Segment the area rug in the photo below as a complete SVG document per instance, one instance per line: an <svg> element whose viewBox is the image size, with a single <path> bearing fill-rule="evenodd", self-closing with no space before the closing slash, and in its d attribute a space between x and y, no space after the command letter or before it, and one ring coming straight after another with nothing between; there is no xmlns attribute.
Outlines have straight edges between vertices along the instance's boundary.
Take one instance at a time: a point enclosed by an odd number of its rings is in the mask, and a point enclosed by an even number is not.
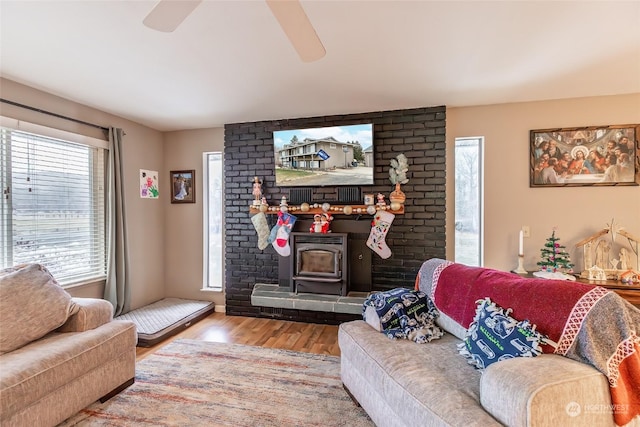
<svg viewBox="0 0 640 427"><path fill-rule="evenodd" d="M181 339L174 341L136 364L136 383L104 404L96 403L64 422L61 426L235 426L279 426L345 426L353 427L374 425L363 410L357 406L343 389L340 377L340 357L250 346Z"/></svg>

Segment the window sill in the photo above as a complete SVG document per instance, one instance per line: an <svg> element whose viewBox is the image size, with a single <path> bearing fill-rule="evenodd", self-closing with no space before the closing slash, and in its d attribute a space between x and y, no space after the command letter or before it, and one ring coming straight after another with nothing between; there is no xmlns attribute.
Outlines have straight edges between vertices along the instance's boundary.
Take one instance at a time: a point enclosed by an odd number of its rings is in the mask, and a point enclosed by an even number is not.
<svg viewBox="0 0 640 427"><path fill-rule="evenodd" d="M106 279L104 278L99 278L97 279L91 279L84 281L69 284L61 285L62 288L66 290L67 289L73 289L87 287L87 286L104 285L106 284Z"/></svg>
<svg viewBox="0 0 640 427"><path fill-rule="evenodd" d="M200 291L205 292L209 292L222 293L223 291L223 289L221 288L201 288Z"/></svg>

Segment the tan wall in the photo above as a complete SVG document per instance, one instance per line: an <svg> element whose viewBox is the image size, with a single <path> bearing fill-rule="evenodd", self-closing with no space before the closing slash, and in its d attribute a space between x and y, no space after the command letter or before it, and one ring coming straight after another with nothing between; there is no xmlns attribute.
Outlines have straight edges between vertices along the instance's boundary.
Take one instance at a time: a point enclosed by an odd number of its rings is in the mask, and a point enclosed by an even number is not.
<svg viewBox="0 0 640 427"><path fill-rule="evenodd" d="M164 267L164 202L168 200L166 193L162 194L162 184L160 187L161 195L159 200L140 199L138 174L140 169L164 171L163 158L163 137L162 133L130 121L17 83L3 78L0 82L0 94L2 98L105 127L112 126L122 128L125 132L123 152L125 173L126 193L127 224L130 243L130 278L132 286L131 305L136 308L162 298L165 292ZM2 103L0 107L0 115L98 138L105 138L100 130ZM69 289L73 295L87 297L102 297L103 283Z"/></svg>
<svg viewBox="0 0 640 427"><path fill-rule="evenodd" d="M640 187L529 188L529 129L595 125L640 123L640 94L630 95L447 109L447 157L452 158L455 137L485 136L485 266L507 270L516 267L518 232L522 225L530 225L532 236L525 240L525 268L532 270L539 259L540 249L554 226L558 226L558 235L567 247L574 261L582 261L572 248L576 242L600 229L613 218L634 235L640 235ZM33 89L5 79L0 79L0 95L4 98L104 126L122 127L126 133L124 149L125 180L129 183L126 195L127 217L131 254L132 309L168 296L216 301L219 306L224 304L224 293L202 292L202 199L202 152L222 151L224 143L223 129L219 128L162 133L113 115ZM39 124L100 138L101 131L0 103L0 114ZM195 204L171 204L169 170L196 169L197 196ZM158 170L160 177L160 200L140 199L138 192L138 174L140 169ZM447 185L447 259L454 259L454 238L453 180L449 179ZM101 296L102 286L98 284L70 290L75 296ZM453 161L448 161L447 176L453 177Z"/></svg>
<svg viewBox="0 0 640 427"><path fill-rule="evenodd" d="M453 159L455 137L485 136L484 163L485 217L484 266L506 270L517 267L518 235L521 226L528 225L531 229L531 238L524 239L525 269L533 272L540 257L540 251L554 226L558 227L556 235L566 247L573 261L581 267L582 257L574 248L577 242L606 226L612 219L636 236L640 235L640 187L582 187L560 188L529 188L529 131L533 129L640 123L640 94L459 108L448 108L447 113L447 158ZM447 179L447 259L454 260L454 181ZM453 161L447 161L447 174L448 178L454 177Z"/></svg>
<svg viewBox="0 0 640 427"><path fill-rule="evenodd" d="M161 184L169 189L171 170L196 170L196 204L171 204L169 197L162 199L166 215L164 262L166 296L211 301L216 303L217 308L225 305L223 292L202 291L203 279L203 152L222 151L224 146L224 128L209 129L178 131L166 133L164 147L165 169L161 176Z"/></svg>

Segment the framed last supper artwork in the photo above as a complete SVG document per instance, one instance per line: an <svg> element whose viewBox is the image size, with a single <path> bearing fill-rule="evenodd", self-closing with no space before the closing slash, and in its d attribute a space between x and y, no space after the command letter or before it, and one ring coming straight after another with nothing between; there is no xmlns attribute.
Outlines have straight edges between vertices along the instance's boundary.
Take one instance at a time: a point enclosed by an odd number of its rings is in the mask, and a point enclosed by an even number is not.
<svg viewBox="0 0 640 427"><path fill-rule="evenodd" d="M618 125L530 130L530 187L596 186L640 185L640 145L638 141L640 134L640 124Z"/></svg>

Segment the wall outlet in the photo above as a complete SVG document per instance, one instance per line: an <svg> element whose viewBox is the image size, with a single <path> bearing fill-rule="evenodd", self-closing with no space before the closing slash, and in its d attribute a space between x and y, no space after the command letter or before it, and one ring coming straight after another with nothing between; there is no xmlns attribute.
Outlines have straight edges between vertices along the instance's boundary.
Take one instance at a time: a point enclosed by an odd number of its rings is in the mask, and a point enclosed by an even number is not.
<svg viewBox="0 0 640 427"><path fill-rule="evenodd" d="M523 237L528 238L530 237L530 227L528 226L522 226L523 233Z"/></svg>

